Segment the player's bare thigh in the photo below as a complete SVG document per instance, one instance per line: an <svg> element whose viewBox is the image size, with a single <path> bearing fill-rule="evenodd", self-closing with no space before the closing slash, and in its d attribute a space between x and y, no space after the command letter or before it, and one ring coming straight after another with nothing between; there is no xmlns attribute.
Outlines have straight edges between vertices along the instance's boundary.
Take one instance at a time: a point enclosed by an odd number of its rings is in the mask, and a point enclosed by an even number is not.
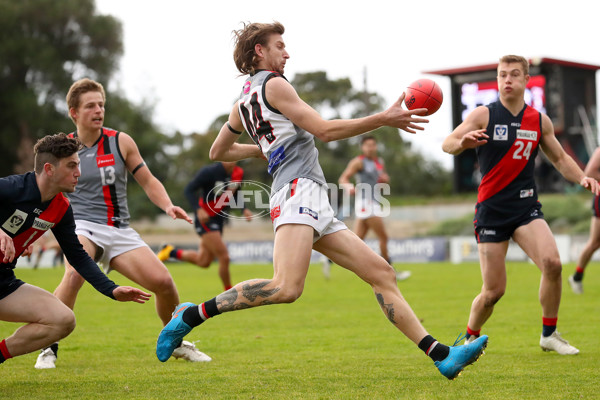
<svg viewBox="0 0 600 400"><path fill-rule="evenodd" d="M373 283L381 281L383 276L392 275L391 281L395 283L395 278L394 271L387 261L376 253L360 238L354 233L346 229L325 236L320 239L314 244L313 248L326 256L335 263L355 273L362 279L369 283Z"/></svg>
<svg viewBox="0 0 600 400"><path fill-rule="evenodd" d="M504 289L506 286L506 264L505 260L509 243L508 241L504 241L500 242L479 243L478 248L483 286L484 289Z"/></svg>
<svg viewBox="0 0 600 400"><path fill-rule="evenodd" d="M111 268L133 281L151 291L157 284L161 285L173 281L166 266L161 262L148 246L142 246L121 254L111 259L110 264Z"/></svg>
<svg viewBox="0 0 600 400"><path fill-rule="evenodd" d="M15 291L0 301L0 320L10 322L33 323L38 323L51 322L55 317L67 314L73 314L71 310L57 298L49 292L38 287L28 284L24 284Z"/></svg>
<svg viewBox="0 0 600 400"><path fill-rule="evenodd" d="M525 225L523 225L516 229L513 235L514 240L532 260L535 264L541 267L544 259L560 259L557 245L553 235L547 223L544 219L539 218L532 221Z"/></svg>

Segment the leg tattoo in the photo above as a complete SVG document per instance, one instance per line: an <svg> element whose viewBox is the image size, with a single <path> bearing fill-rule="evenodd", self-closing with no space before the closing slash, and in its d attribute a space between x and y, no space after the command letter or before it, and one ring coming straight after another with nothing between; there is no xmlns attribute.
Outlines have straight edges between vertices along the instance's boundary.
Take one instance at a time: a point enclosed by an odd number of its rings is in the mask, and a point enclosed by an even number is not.
<svg viewBox="0 0 600 400"><path fill-rule="evenodd" d="M384 311L385 312L388 319L391 323L396 324L396 322L394 319L394 312L393 303L385 304L383 296L381 293L376 293L376 297L378 302L380 306Z"/></svg>
<svg viewBox="0 0 600 400"><path fill-rule="evenodd" d="M249 303L238 300L238 292L235 287L217 296L216 299L217 306L220 312L224 312L250 308L259 305L268 305L274 303L266 298L268 298L278 292L281 288L275 288L266 290L262 289L267 285L273 281L269 280L254 280L242 284L241 293L242 296L250 301ZM266 299L257 304L253 304L258 297Z"/></svg>

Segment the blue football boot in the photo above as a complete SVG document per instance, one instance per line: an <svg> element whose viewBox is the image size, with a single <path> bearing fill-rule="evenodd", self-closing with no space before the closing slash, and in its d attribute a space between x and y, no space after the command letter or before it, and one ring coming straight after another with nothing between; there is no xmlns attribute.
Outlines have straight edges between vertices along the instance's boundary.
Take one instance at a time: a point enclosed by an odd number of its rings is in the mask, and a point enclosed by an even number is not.
<svg viewBox="0 0 600 400"><path fill-rule="evenodd" d="M172 318L169 322L161 331L157 340L156 351L156 355L161 362L167 361L171 356L173 352L181 343L183 338L193 329L183 321L182 317L185 310L190 307L197 306L196 304L188 302L178 305L172 315Z"/></svg>
<svg viewBox="0 0 600 400"><path fill-rule="evenodd" d="M450 347L450 353L443 361L435 361L435 366L437 367L441 374L451 380L458 376L465 367L475 362L482 354L488 343L488 335L482 335L471 343L459 346L454 346Z"/></svg>

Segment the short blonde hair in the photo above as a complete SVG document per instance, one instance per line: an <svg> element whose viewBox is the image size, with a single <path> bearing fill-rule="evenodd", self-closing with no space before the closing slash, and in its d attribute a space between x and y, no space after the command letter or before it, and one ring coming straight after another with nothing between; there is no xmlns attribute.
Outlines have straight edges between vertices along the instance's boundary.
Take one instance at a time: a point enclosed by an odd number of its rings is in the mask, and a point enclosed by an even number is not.
<svg viewBox="0 0 600 400"><path fill-rule="evenodd" d="M70 88L67 94L66 99L69 110L72 108L77 109L80 104L80 99L83 94L89 92L97 92L101 93L103 100L106 101L105 91L102 84L87 78L83 78L73 83Z"/></svg>
<svg viewBox="0 0 600 400"><path fill-rule="evenodd" d="M499 61L501 63L520 63L523 69L524 75L529 75L529 64L528 60L521 56L515 55L506 55L502 57L501 57Z"/></svg>

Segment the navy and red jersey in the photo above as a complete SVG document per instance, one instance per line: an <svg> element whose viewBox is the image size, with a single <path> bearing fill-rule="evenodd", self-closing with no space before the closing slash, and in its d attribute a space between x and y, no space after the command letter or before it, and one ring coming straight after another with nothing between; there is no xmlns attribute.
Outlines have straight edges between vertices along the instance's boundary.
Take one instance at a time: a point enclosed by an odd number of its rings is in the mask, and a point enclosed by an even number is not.
<svg viewBox="0 0 600 400"><path fill-rule="evenodd" d="M33 172L0 178L0 227L12 239L17 253L12 263L0 263L0 269L14 269L18 258L28 246L44 234L50 228L69 262L95 289L109 297L114 298L112 292L118 286L101 272L97 265L84 250L75 233L75 223L71 206L68 199L61 193L45 203L41 201L41 195ZM0 261L4 256L0 250Z"/></svg>
<svg viewBox="0 0 600 400"><path fill-rule="evenodd" d="M527 105L515 117L498 101L487 106L489 110L489 121L486 133L489 137L488 142L476 150L482 178L478 191L476 222L482 225L508 225L518 220L538 202L537 192L534 176L535 161L542 133L542 121L541 114L533 108Z"/></svg>
<svg viewBox="0 0 600 400"><path fill-rule="evenodd" d="M199 170L195 177L189 183L185 188L184 193L195 212L199 208L203 208L211 217L219 215L223 211L230 205L230 200L236 200L223 196L231 196L238 188L243 178L243 169L236 165L230 175L221 163L214 163Z"/></svg>

